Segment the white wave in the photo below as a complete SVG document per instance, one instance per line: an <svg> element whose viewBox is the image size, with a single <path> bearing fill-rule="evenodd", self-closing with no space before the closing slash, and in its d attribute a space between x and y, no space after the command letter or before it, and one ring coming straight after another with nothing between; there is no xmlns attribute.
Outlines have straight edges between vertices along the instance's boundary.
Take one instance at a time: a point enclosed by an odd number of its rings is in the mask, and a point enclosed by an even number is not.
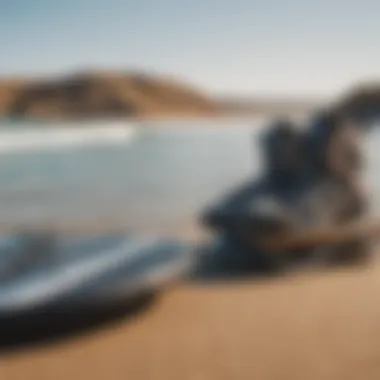
<svg viewBox="0 0 380 380"><path fill-rule="evenodd" d="M80 125L67 125L48 126L44 128L19 127L0 130L0 153L23 152L37 150L54 150L62 148L72 148L87 145L103 145L124 143L132 138L135 132L134 127L129 124L121 123L103 124L95 125L90 123L88 126Z"/></svg>

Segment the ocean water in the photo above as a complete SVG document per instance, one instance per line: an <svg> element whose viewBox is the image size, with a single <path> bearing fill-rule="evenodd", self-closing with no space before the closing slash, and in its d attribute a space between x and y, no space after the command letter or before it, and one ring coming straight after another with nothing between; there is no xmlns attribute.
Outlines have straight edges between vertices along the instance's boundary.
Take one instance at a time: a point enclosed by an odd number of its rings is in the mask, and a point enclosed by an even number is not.
<svg viewBox="0 0 380 380"><path fill-rule="evenodd" d="M0 125L0 222L42 224L52 220L65 223L72 221L94 221L99 224L114 221L136 231L173 231L189 223L194 223L202 208L219 196L248 178L259 175L261 164L257 138L266 121L260 119L207 124L203 123L152 124L134 125L126 122L89 124L80 129L72 125L51 125L11 124L4 122ZM368 168L365 179L374 202L373 212L378 213L380 202L380 133L375 130L365 138Z"/></svg>

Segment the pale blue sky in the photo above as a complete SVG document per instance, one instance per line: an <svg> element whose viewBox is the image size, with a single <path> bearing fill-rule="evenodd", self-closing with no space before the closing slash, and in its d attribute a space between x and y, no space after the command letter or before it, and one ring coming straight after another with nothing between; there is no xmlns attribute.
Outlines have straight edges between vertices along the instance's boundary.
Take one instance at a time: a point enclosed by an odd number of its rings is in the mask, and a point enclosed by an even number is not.
<svg viewBox="0 0 380 380"><path fill-rule="evenodd" d="M134 68L154 70L159 73L175 75L211 92L260 95L308 94L313 95L334 95L357 80L380 79L380 0L371 0L127 0L0 0L0 75L56 73L65 73L71 70L115 68Z"/></svg>

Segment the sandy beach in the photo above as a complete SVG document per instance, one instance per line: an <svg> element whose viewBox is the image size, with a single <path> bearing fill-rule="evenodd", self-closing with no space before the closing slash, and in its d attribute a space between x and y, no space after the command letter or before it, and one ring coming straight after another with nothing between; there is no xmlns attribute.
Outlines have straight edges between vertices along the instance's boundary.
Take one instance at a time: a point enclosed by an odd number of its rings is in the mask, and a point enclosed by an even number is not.
<svg viewBox="0 0 380 380"><path fill-rule="evenodd" d="M371 267L352 270L306 274L294 274L286 278L255 281L251 280L239 283L183 284L170 289L148 310L132 319L120 320L92 332L53 344L5 353L0 357L0 380L87 379L95 380L106 379L290 379L380 379L380 304L377 299L380 288L380 266L376 263Z"/></svg>

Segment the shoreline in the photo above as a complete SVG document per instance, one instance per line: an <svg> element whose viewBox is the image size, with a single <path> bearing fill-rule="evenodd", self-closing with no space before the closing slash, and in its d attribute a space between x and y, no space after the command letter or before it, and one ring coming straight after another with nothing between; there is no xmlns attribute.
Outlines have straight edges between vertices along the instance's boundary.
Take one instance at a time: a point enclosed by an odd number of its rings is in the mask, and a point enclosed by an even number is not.
<svg viewBox="0 0 380 380"><path fill-rule="evenodd" d="M288 117L292 119L300 119L307 118L314 110L307 109L296 112L292 111L286 112L274 110L269 111L237 113L222 113L215 115L175 115L149 116L127 117L104 118L62 119L27 119L1 118L0 123L13 124L30 124L46 126L53 124L55 128L61 124L65 126L70 125L82 125L95 126L107 124L138 124L151 123L157 126L168 125L170 126L179 124L179 129L181 124L196 123L204 124L209 123L213 125L219 123L248 122L254 120L266 120L279 117Z"/></svg>

